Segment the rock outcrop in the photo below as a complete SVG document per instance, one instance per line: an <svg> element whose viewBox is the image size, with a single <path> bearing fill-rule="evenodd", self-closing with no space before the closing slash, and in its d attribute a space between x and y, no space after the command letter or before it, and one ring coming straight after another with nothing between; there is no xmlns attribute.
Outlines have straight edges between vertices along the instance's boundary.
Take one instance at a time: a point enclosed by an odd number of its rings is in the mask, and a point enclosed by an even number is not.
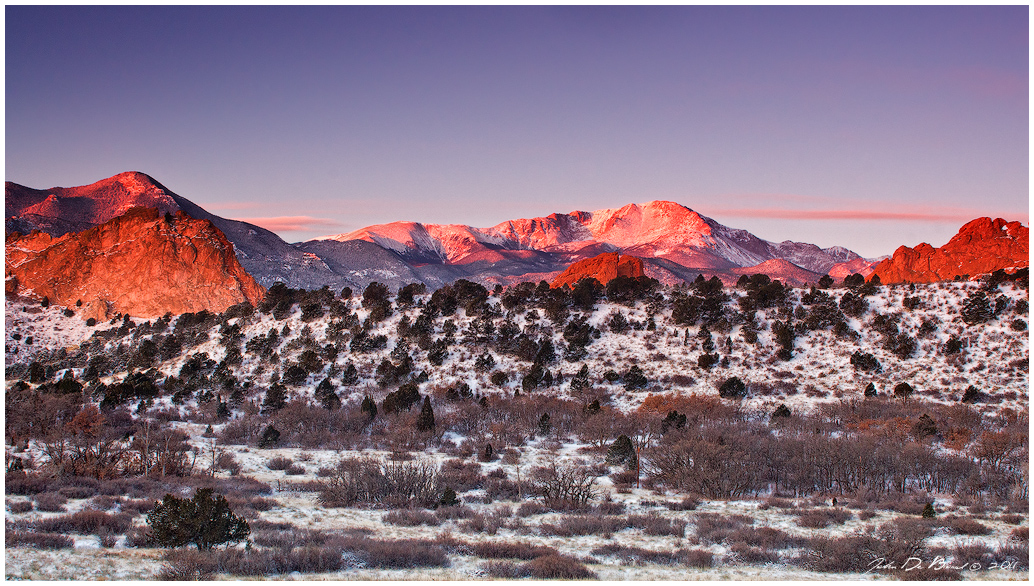
<svg viewBox="0 0 1034 586"><path fill-rule="evenodd" d="M1015 269L1029 266L1029 229L1018 222L1008 222L1001 218L993 219L986 217L976 219L964 225L950 241L940 248L923 243L913 248L901 245L892 256L878 264L873 272L884 283L912 282L925 283L953 279L957 276L975 276L992 272L999 269Z"/></svg>
<svg viewBox="0 0 1034 586"><path fill-rule="evenodd" d="M643 262L639 258L627 255L621 256L615 252L602 254L576 262L570 266L553 280L550 286L554 288L566 285L572 286L583 278L594 278L605 285L610 281L620 276L629 277L637 277L644 276Z"/></svg>
<svg viewBox="0 0 1034 586"><path fill-rule="evenodd" d="M159 317L168 312L178 314L203 310L220 311L242 301L258 304L265 291L241 266L234 255L233 246L210 221L194 219L179 211L174 215L147 208L133 208L123 215L82 232L55 237L43 232L27 234L9 233L6 240L5 290L9 293L41 299L46 296L53 303L74 308L79 300L84 304L76 313L83 318L107 319L117 312L143 318Z"/></svg>

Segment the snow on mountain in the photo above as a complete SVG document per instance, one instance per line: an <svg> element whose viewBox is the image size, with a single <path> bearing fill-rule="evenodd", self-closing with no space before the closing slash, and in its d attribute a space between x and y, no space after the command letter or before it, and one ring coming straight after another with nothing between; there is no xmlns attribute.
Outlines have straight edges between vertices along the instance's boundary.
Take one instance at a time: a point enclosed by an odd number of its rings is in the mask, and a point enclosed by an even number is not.
<svg viewBox="0 0 1034 586"><path fill-rule="evenodd" d="M572 253L594 246L645 258L663 258L687 267L718 271L758 265L768 260L784 259L807 270L821 274L837 263L859 258L857 254L840 247L822 249L817 246L788 241L778 244L767 242L744 230L727 227L676 202L654 201L591 212L577 211L566 214L555 213L545 217L510 220L489 228L478 228L461 225L442 225L401 222L371 226L346 234L325 237L320 240L346 241L359 239L375 243L408 258L454 263L487 250L531 250Z"/></svg>

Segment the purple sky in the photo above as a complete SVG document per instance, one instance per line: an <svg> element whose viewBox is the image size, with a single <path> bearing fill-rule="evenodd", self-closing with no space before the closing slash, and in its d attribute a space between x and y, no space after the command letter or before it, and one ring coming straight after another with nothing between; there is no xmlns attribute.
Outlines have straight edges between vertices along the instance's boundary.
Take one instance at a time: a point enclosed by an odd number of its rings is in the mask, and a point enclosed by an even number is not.
<svg viewBox="0 0 1034 586"><path fill-rule="evenodd" d="M38 188L87 184L123 171L142 171L214 213L266 225L291 242L396 220L490 226L507 219L613 207L659 199L674 200L732 227L748 229L763 238L846 246L868 257L891 253L899 244L945 243L965 221L984 214L1028 222L1028 7L644 7L458 7L6 7L6 180Z"/></svg>

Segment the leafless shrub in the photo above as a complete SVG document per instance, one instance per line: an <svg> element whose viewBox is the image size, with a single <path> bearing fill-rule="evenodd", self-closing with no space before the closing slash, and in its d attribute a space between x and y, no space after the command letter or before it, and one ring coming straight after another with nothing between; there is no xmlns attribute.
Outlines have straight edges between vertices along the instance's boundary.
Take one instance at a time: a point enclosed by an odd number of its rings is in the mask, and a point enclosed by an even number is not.
<svg viewBox="0 0 1034 586"><path fill-rule="evenodd" d="M521 574L521 569L519 565L508 561L491 561L482 564L480 568L486 575L493 578L508 579L514 579L523 577Z"/></svg>
<svg viewBox="0 0 1034 586"><path fill-rule="evenodd" d="M530 560L547 555L554 555L558 553L554 548L547 546L541 546L520 542L497 542L481 541L468 545L471 553L479 557L489 559L509 559Z"/></svg>
<svg viewBox="0 0 1034 586"><path fill-rule="evenodd" d="M940 524L951 529L953 533L964 535L987 535L992 532L990 528L972 519L963 517L951 516L946 516L940 520Z"/></svg>
<svg viewBox="0 0 1034 586"><path fill-rule="evenodd" d="M645 563L668 565L680 563L679 552L651 550L636 547L624 546L614 543L610 543L593 549L591 553L598 556L612 556L618 558L625 564L633 564L637 565Z"/></svg>
<svg viewBox="0 0 1034 586"><path fill-rule="evenodd" d="M648 535L659 536L667 535L682 536L685 532L686 522L674 519L668 519L655 513L651 513L646 515L629 515L627 521L628 525L641 530Z"/></svg>
<svg viewBox="0 0 1034 586"><path fill-rule="evenodd" d="M825 528L832 524L841 524L849 520L853 517L852 513L846 510L838 508L825 508L821 509L814 509L802 510L795 513L798 517L796 522L798 526L812 528Z"/></svg>
<svg viewBox="0 0 1034 586"><path fill-rule="evenodd" d="M439 468L427 463L387 461L368 458L350 458L340 461L335 475L321 488L318 499L323 506L334 507L352 506L357 503L404 504L412 502L424 506L436 504L442 493Z"/></svg>
<svg viewBox="0 0 1034 586"><path fill-rule="evenodd" d="M1015 541L1024 542L1029 542L1029 527L1018 527L1010 533L1010 539Z"/></svg>
<svg viewBox="0 0 1034 586"><path fill-rule="evenodd" d="M442 522L436 514L422 510L405 509L392 511L386 514L382 518L382 522L395 525L404 526L417 526L421 525L434 526L439 526Z"/></svg>
<svg viewBox="0 0 1034 586"><path fill-rule="evenodd" d="M17 514L30 512L35 509L32 501L8 501L7 505L12 514Z"/></svg>
<svg viewBox="0 0 1034 586"><path fill-rule="evenodd" d="M304 467L298 464L293 464L288 466L284 471L286 475L303 475L306 471Z"/></svg>
<svg viewBox="0 0 1034 586"><path fill-rule="evenodd" d="M536 501L525 501L517 508L516 515L519 517L525 518L530 516L549 512L549 509Z"/></svg>
<svg viewBox="0 0 1034 586"><path fill-rule="evenodd" d="M436 514L441 520L464 519L469 518L475 514L475 511L468 506L460 504L461 505L441 506L436 510Z"/></svg>
<svg viewBox="0 0 1034 586"><path fill-rule="evenodd" d="M189 581L210 580L218 568L218 563L211 552L205 552L189 549L174 549L167 552L165 556L166 563L158 574L157 579L164 581Z"/></svg>
<svg viewBox="0 0 1034 586"><path fill-rule="evenodd" d="M1018 514L1005 514L1000 517L1001 521L1007 524L1014 525L1018 525L1022 523L1024 519L1024 515Z"/></svg>
<svg viewBox="0 0 1034 586"><path fill-rule="evenodd" d="M1011 544L1000 548L996 553L996 558L1000 561L1016 561L1016 570L1025 571L1029 571L1029 543L1025 541L1023 544Z"/></svg>
<svg viewBox="0 0 1034 586"><path fill-rule="evenodd" d="M714 513L700 513L694 518L696 535L698 539L708 543L718 544L726 541L733 532L753 523L753 519L743 515L736 515L726 516Z"/></svg>
<svg viewBox="0 0 1034 586"><path fill-rule="evenodd" d="M768 548L752 546L738 541L730 546L730 550L733 555L735 560L741 563L752 564L758 564L779 563L779 554Z"/></svg>
<svg viewBox="0 0 1034 586"><path fill-rule="evenodd" d="M35 523L36 529L43 532L66 533L95 534L103 530L121 534L126 532L132 525L129 516L124 514L114 515L100 511L87 509L68 515L64 515L40 520Z"/></svg>
<svg viewBox="0 0 1034 586"><path fill-rule="evenodd" d="M8 529L5 533L5 547L28 546L39 549L65 549L74 547L74 542L70 537L58 533L44 532L25 532Z"/></svg>
<svg viewBox="0 0 1034 586"><path fill-rule="evenodd" d="M776 497L771 497L766 500L762 506L763 509L771 508L790 509L796 508L794 502L788 499Z"/></svg>
<svg viewBox="0 0 1034 586"><path fill-rule="evenodd" d="M543 466L533 469L532 474L535 489L547 506L555 510L565 510L583 508L587 505L588 501L596 495L595 485L597 477L588 467L571 464L562 464L555 461L548 466Z"/></svg>
<svg viewBox="0 0 1034 586"><path fill-rule="evenodd" d="M66 509L64 505L69 501L65 496L55 492L46 492L35 495L34 498L37 510L47 512L64 512Z"/></svg>
<svg viewBox="0 0 1034 586"><path fill-rule="evenodd" d="M273 574L284 574L293 572L308 573L324 573L338 570L344 565L340 548L329 546L320 547L314 546L306 546L289 550L279 549L223 550L216 553L219 571L236 576L263 576Z"/></svg>
<svg viewBox="0 0 1034 586"><path fill-rule="evenodd" d="M59 489L58 493L67 498L72 499L80 499L89 498L97 494L96 486L86 485L78 485L80 486L72 485L70 486L64 486Z"/></svg>
<svg viewBox="0 0 1034 586"><path fill-rule="evenodd" d="M615 532L628 527L627 521L619 517L592 515L576 515L563 517L558 524L552 524L544 523L539 526L540 532L544 535L567 537L579 535L601 535L609 537Z"/></svg>
<svg viewBox="0 0 1034 586"><path fill-rule="evenodd" d="M613 501L608 498L602 502L593 507L592 512L599 515L619 515L625 512L625 505L622 503Z"/></svg>
<svg viewBox="0 0 1034 586"><path fill-rule="evenodd" d="M691 567L704 568L712 567L714 563L714 556L710 551L702 549L690 548L688 549L682 549L677 552L681 563Z"/></svg>
<svg viewBox="0 0 1034 586"><path fill-rule="evenodd" d="M123 513L133 516L149 513L153 508L156 501L149 499L129 499L122 502L120 509Z"/></svg>
<svg viewBox="0 0 1034 586"><path fill-rule="evenodd" d="M484 483L485 479L481 472L482 468L481 464L476 462L467 462L457 459L451 459L444 462L442 468L442 481L444 485L449 487L458 492L465 492L471 490L482 488Z"/></svg>
<svg viewBox="0 0 1034 586"><path fill-rule="evenodd" d="M16 473L7 475L5 479L5 493L11 495L24 495L29 496L47 491L52 484L49 479L37 474Z"/></svg>
<svg viewBox="0 0 1034 586"><path fill-rule="evenodd" d="M290 458L282 456L277 456L272 458L266 463L266 467L271 470L278 471L282 471L286 470L294 464L293 460Z"/></svg>
<svg viewBox="0 0 1034 586"><path fill-rule="evenodd" d="M416 540L412 539L391 541L381 541L360 537L358 538L345 538L341 543L344 550L350 552L366 563L367 567L384 568L447 567L450 563L447 555L443 547L427 540Z"/></svg>
<svg viewBox="0 0 1034 586"><path fill-rule="evenodd" d="M583 563L572 557L564 555L552 554L537 558L522 565L520 573L538 579L560 579L564 580L587 579L596 579L596 574L590 571Z"/></svg>
<svg viewBox="0 0 1034 586"><path fill-rule="evenodd" d="M317 477L324 478L333 476L335 473L335 469L330 467L319 467L316 473Z"/></svg>

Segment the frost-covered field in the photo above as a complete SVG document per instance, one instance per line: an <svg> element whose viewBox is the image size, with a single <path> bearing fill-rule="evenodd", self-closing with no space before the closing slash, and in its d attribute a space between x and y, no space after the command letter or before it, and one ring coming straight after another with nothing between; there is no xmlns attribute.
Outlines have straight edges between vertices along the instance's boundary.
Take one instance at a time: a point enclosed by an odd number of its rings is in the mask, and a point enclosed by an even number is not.
<svg viewBox="0 0 1034 586"><path fill-rule="evenodd" d="M678 502L677 497L660 491L632 488L618 491L606 476L600 479L599 492L623 507L621 514L611 516L648 515L686 524L677 535L651 535L639 528L625 528L604 535L558 536L542 530L543 526L562 524L571 518L569 513L541 512L524 517L515 513L521 502L501 501L484 504L472 499L465 507L484 515L499 514L505 523L490 535L458 519L446 520L440 525L407 527L384 522L387 511L371 508L337 508L320 506L316 493L293 488L306 482L320 480L315 471L357 453L289 448L259 449L237 446L228 448L242 466L239 474L267 483L272 491L266 496L277 504L254 517L272 525L289 524L300 531L313 530L328 533L364 534L382 540L422 539L440 542L513 542L549 547L581 561L601 580L730 580L894 579L884 571L835 573L808 570L793 559L810 555L806 546L779 549L777 559L753 564L728 536L721 541L703 532L699 518L739 519L754 529L770 528L794 538L836 538L858 533L867 534L896 519L915 520L917 516L876 509L848 501L833 507L827 498L700 501L692 511L671 510L668 505ZM9 579L152 579L166 566L161 549L129 547L123 538L105 549L96 536L76 536L74 549L46 551L22 547L6 547L5 575ZM993 553L1023 543L1016 537L1029 527L1027 517L974 508L979 514L970 514L948 496L935 499L939 517L958 515L974 519L989 530L986 535L962 535L942 525L926 540L929 547L946 549L980 546ZM361 562L333 572L315 573L268 574L271 578L405 580L459 580L491 578L486 569L487 560L460 550L449 554L447 566L404 569L365 568ZM679 563L657 563L599 552L607 546L673 552L686 547L713 553L712 567L695 567ZM969 567L960 574L963 579L990 580L1027 580L1029 572L1017 569L1014 549L1007 555L986 557L992 563ZM817 508L845 511L847 520L824 528L802 528L794 511ZM289 476L266 468L267 461L284 456L302 464L306 473ZM25 497L8 497L7 523L55 517L63 513L11 513L11 503L32 500ZM584 452L585 445L563 445L556 454L545 450L538 456L568 458ZM92 499L70 499L64 508L69 513L95 507ZM929 554L910 563L927 567L938 564L937 555ZM497 461L483 464L486 475L497 469L512 471L512 467ZM418 457L440 462L449 456L431 451ZM197 427L188 430L200 437L204 429ZM144 526L144 517L138 516L134 524ZM944 559L959 566L949 552ZM217 477L233 480L228 474L218 472ZM235 576L217 573L214 578L231 578ZM363 456L387 456L366 451ZM197 448L204 449L205 441L198 441ZM540 449L533 441L532 454Z"/></svg>
<svg viewBox="0 0 1034 586"><path fill-rule="evenodd" d="M8 460L6 577L36 579L150 579L184 562L142 542L146 509L167 491L187 498L197 486L215 486L251 524L253 548L209 571L217 578L440 579L546 576L531 566L549 555L604 580L946 578L1027 580L1028 514L1027 430L1029 394L1028 290L1015 284L956 283L878 287L865 295L864 311L843 311L850 288L788 290L778 303L751 306L745 289L725 288L716 309L700 291L668 288L622 303L602 298L588 311L540 292L518 303L497 292L480 304L440 309L440 299L419 292L406 304L388 298L390 315L375 320L376 304L324 294L287 295L261 308L147 321L127 317L90 326L61 308L8 298L5 319ZM462 504L376 502L340 507L322 503L318 492L351 456L432 466ZM574 507L545 506L543 475L553 463L592 478L592 497ZM824 476L823 450L889 446L886 477L845 465ZM915 559L886 560L886 564L922 566L911 574L838 559L873 534L893 552L914 551ZM242 558L307 553L309 547L339 556L328 571L310 571L313 561L268 561L244 568ZM377 561L369 548L381 542L430 551L430 562ZM408 385L433 407L434 427L420 429L420 405L388 408L386 398ZM182 475L157 476L151 463L153 438L162 436ZM118 529L68 529L58 521L92 508ZM73 454L102 445L119 454L108 466L72 464ZM72 418L99 402L103 431L88 438ZM619 435L638 443L642 469L612 459ZM18 544L38 533L69 535L73 546L50 550ZM967 324L963 309L983 290L988 314ZM719 397L719 388L734 378L745 382L745 396ZM503 555L484 544L547 548ZM785 325L793 324L790 355L779 356ZM741 484L713 483L749 469ZM908 383L915 394L892 396L899 383ZM692 453L681 468L664 457ZM921 520L926 502L937 511L933 519ZM722 451L709 470L697 464ZM12 475L12 457L28 471ZM360 406L368 396L377 415ZM870 382L878 395L862 396Z"/></svg>

